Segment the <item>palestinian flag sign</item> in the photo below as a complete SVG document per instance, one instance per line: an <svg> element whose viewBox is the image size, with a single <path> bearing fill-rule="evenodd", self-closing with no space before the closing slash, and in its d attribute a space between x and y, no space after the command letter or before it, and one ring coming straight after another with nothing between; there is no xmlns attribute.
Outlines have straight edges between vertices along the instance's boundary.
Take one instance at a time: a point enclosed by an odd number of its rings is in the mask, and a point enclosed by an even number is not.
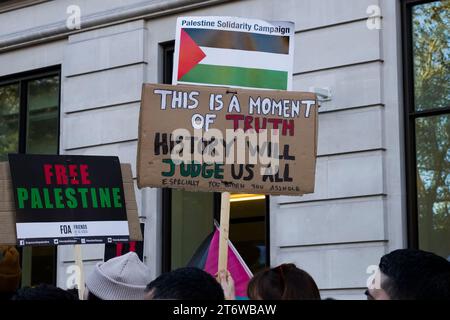
<svg viewBox="0 0 450 320"><path fill-rule="evenodd" d="M250 19L227 17L180 17L177 23L173 80L173 84L191 84L265 89L292 90L292 77L294 50L294 24L290 22L272 22Z"/></svg>

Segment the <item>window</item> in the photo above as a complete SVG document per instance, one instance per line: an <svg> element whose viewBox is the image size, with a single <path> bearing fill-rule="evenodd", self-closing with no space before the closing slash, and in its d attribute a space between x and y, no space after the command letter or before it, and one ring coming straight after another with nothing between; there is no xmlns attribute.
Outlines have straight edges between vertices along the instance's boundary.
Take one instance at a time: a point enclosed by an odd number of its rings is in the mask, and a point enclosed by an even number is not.
<svg viewBox="0 0 450 320"><path fill-rule="evenodd" d="M9 153L57 154L59 143L59 127L60 73L59 67L0 78L0 161L7 161ZM28 286L43 283L56 283L56 247L25 247L21 250L22 272L22 286Z"/></svg>
<svg viewBox="0 0 450 320"><path fill-rule="evenodd" d="M59 142L59 94L60 86L59 71L47 71L36 73L28 74L22 77L18 76L5 78L0 80L0 161L6 161L8 153L24 153L57 154Z"/></svg>
<svg viewBox="0 0 450 320"><path fill-rule="evenodd" d="M7 157L8 153L13 153L18 152L19 146L19 124L20 102L20 88L19 83L14 83L10 84L6 84L0 87L0 161L7 161Z"/></svg>
<svg viewBox="0 0 450 320"><path fill-rule="evenodd" d="M449 27L450 0L441 1L403 1L404 42L405 80L406 135L408 198L408 218L409 242L410 246L433 252L446 258L450 256L450 60L450 31Z"/></svg>
<svg viewBox="0 0 450 320"><path fill-rule="evenodd" d="M163 235L162 244L162 271L166 272L177 268L186 266L203 242L214 230L214 221L220 222L220 193L202 192L191 192L174 189L163 189L162 209L163 213L162 222ZM267 202L268 198L263 195L250 195L232 194L230 208L230 239L251 270L255 272L269 264L269 252L268 207ZM174 42L162 44L163 66L162 75L163 83L172 83L173 58L174 50Z"/></svg>
<svg viewBox="0 0 450 320"><path fill-rule="evenodd" d="M231 194L230 205L230 230L229 236L236 248L243 258L250 269L253 273L265 267L270 265L269 254L268 239L269 231L269 197L261 194Z"/></svg>

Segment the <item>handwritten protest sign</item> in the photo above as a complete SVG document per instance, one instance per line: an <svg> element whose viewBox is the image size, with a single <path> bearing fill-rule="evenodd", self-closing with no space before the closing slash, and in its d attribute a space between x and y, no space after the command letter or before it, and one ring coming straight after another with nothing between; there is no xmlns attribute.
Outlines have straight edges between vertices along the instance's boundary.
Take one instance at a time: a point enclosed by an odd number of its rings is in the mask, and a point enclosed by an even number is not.
<svg viewBox="0 0 450 320"><path fill-rule="evenodd" d="M140 114L137 168L139 187L166 187L200 191L225 191L232 192L295 195L313 192L316 155L317 133L317 104L315 94L298 92L235 89L200 86L179 86L144 84Z"/></svg>

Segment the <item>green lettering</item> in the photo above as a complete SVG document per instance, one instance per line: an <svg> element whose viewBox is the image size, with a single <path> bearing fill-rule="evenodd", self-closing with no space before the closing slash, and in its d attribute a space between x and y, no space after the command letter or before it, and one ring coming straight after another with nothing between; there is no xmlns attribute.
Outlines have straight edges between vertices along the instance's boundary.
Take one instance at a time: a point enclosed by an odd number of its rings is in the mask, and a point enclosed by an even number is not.
<svg viewBox="0 0 450 320"><path fill-rule="evenodd" d="M119 188L112 188L113 198L114 208L122 208L122 205L120 193L121 189Z"/></svg>
<svg viewBox="0 0 450 320"><path fill-rule="evenodd" d="M201 172L202 166L200 163L195 163L195 161L192 161L191 170L191 177L197 177L199 176Z"/></svg>
<svg viewBox="0 0 450 320"><path fill-rule="evenodd" d="M91 190L92 204L93 208L98 208L98 204L96 190L95 188L91 188Z"/></svg>
<svg viewBox="0 0 450 320"><path fill-rule="evenodd" d="M75 194L75 190L72 188L67 188L65 189L66 203L68 208L73 209L77 207L78 205L76 197L74 196Z"/></svg>
<svg viewBox="0 0 450 320"><path fill-rule="evenodd" d="M44 200L44 204L46 209L52 209L53 207L53 205L50 200L49 193L48 189L46 188L43 189Z"/></svg>
<svg viewBox="0 0 450 320"><path fill-rule="evenodd" d="M25 208L24 207L24 201L28 200L28 192L26 188L17 188L17 195L19 207L21 209Z"/></svg>
<svg viewBox="0 0 450 320"><path fill-rule="evenodd" d="M162 162L170 165L170 171L168 172L162 172L162 176L169 177L173 176L175 172L175 165L171 159L163 159Z"/></svg>
<svg viewBox="0 0 450 320"><path fill-rule="evenodd" d="M215 163L215 170L214 170L215 172L214 177L217 179L222 179L224 178L223 173L224 169L223 168L223 164Z"/></svg>
<svg viewBox="0 0 450 320"><path fill-rule="evenodd" d="M182 177L188 177L190 173L190 169L191 165L189 164L187 164L183 162L179 165L180 167L180 173Z"/></svg>
<svg viewBox="0 0 450 320"><path fill-rule="evenodd" d="M34 209L42 209L43 207L43 206L39 192L39 189L37 188L32 188L30 189L31 201L31 208Z"/></svg>
<svg viewBox="0 0 450 320"><path fill-rule="evenodd" d="M54 188L55 203L55 207L58 209L62 209L65 208L65 207L62 201L63 201L62 193L62 189L60 188Z"/></svg>
<svg viewBox="0 0 450 320"><path fill-rule="evenodd" d="M202 173L202 177L205 178L210 178L212 177L214 172L213 171L212 169L208 169L209 165L205 163L203 163Z"/></svg>
<svg viewBox="0 0 450 320"><path fill-rule="evenodd" d="M87 195L88 189L86 188L78 188L78 192L79 192L81 196L82 206L83 208L87 208L88 207L86 193Z"/></svg>
<svg viewBox="0 0 450 320"><path fill-rule="evenodd" d="M100 201L102 209L103 208L111 208L111 201L109 188L99 188Z"/></svg>

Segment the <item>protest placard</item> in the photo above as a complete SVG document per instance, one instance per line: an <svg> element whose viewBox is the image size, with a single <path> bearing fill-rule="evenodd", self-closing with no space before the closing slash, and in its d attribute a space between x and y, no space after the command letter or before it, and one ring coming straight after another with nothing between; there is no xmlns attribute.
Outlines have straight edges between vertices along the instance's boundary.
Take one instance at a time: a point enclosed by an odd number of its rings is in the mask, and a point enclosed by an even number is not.
<svg viewBox="0 0 450 320"><path fill-rule="evenodd" d="M51 245L101 243L110 243L121 241L128 241L128 232L130 240L142 240L140 229L130 165L119 165L119 169L122 173L123 179L118 180L117 172L108 170L110 166L102 164L103 157L59 156L43 156L47 161L48 165L64 164L67 175L65 175L62 167L58 167L58 174L49 167L47 177L51 181L46 181L46 175L40 161L36 161L27 168L19 167L21 177L16 183L20 184L20 200L17 196L17 190L14 191L9 162L0 163L0 219L1 223L0 234L0 243L4 244L33 245ZM92 167L92 158L97 158L98 164L104 168L102 172L98 171L95 162ZM108 220L117 224L118 228L108 229ZM19 238L16 233L16 224L26 223L25 230L18 224ZM53 157L65 160L61 162L51 159ZM124 208L114 208L119 202ZM20 155L26 157L40 157L35 155ZM119 161L115 156L108 160ZM120 188L122 192L117 190L112 188ZM89 166L82 169L81 165Z"/></svg>
<svg viewBox="0 0 450 320"><path fill-rule="evenodd" d="M140 114L137 168L139 187L165 187L199 191L226 191L230 192L296 195L313 192L316 155L317 133L317 105L315 93L308 93L281 91L233 89L201 86L179 86L144 84Z"/></svg>

